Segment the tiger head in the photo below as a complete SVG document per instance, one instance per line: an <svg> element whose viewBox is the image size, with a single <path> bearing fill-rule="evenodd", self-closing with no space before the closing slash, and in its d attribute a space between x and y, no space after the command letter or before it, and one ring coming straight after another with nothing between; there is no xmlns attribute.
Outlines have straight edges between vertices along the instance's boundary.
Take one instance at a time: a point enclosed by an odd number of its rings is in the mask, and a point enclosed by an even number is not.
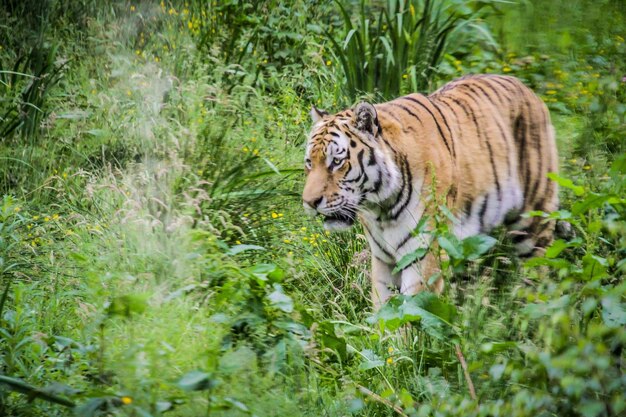
<svg viewBox="0 0 626 417"><path fill-rule="evenodd" d="M400 175L393 159L393 154L382 138L382 130L374 105L363 102L354 108L334 115L330 115L313 107L311 114L313 125L307 144L305 158L306 181L303 193L303 204L306 213L313 216L320 214L325 217L324 227L328 230L343 230L349 228L354 223L357 213L365 209L378 207L392 194Z"/></svg>

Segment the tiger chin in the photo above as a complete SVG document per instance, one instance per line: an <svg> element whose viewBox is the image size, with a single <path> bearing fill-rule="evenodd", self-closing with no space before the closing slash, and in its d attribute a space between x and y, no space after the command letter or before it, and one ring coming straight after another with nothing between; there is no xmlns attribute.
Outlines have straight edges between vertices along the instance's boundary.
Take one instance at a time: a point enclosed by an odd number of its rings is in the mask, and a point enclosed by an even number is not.
<svg viewBox="0 0 626 417"><path fill-rule="evenodd" d="M414 294L426 289L441 293L444 284L441 278L430 284L439 267L433 250L395 274L391 272L403 256L430 245L429 233L413 234L422 216L431 218L438 205L429 203L432 193L452 211L456 219L450 228L459 239L487 232L503 223L510 230L519 256L528 257L542 253L553 240L554 222L536 217L521 217L521 213L533 210L552 211L558 209L558 188L546 175L558 170L558 155L549 112L539 97L515 77L495 75L474 75L452 81L430 95L412 94L381 104L363 103L335 114L330 114L313 107L311 114L313 125L307 142L305 158L306 181L303 193L303 205L308 215L322 215L327 230L345 230L359 220L363 226L372 254L372 298L375 308L379 308L396 290L403 294Z"/></svg>

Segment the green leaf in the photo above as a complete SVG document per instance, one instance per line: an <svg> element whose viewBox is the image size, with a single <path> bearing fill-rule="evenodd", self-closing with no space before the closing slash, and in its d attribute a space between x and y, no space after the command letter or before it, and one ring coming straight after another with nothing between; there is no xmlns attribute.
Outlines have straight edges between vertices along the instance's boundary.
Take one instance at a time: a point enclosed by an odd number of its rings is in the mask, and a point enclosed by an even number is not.
<svg viewBox="0 0 626 417"><path fill-rule="evenodd" d="M591 400L587 400L577 407L578 410L583 417L596 417L604 414L606 408L604 403L600 401Z"/></svg>
<svg viewBox="0 0 626 417"><path fill-rule="evenodd" d="M610 172L611 174L615 175L622 174L626 174L626 154L622 154L622 155L615 159L611 165Z"/></svg>
<svg viewBox="0 0 626 417"><path fill-rule="evenodd" d="M550 301L545 303L530 303L525 306L522 310L522 312L532 319L536 319L548 316L552 316L555 311L560 311L566 309L570 304L570 295L565 295L561 297Z"/></svg>
<svg viewBox="0 0 626 417"><path fill-rule="evenodd" d="M266 281L277 282L281 281L284 277L284 271L273 264L257 264L245 270L252 274L256 279L259 284L263 286Z"/></svg>
<svg viewBox="0 0 626 417"><path fill-rule="evenodd" d="M596 280L606 276L606 267L609 265L606 259L592 254L588 254L583 257L583 270L582 274L583 279L588 280Z"/></svg>
<svg viewBox="0 0 626 417"><path fill-rule="evenodd" d="M257 355L252 349L244 345L233 351L231 349L222 355L219 361L219 369L220 373L231 374L243 371L250 371L256 368L257 360Z"/></svg>
<svg viewBox="0 0 626 417"><path fill-rule="evenodd" d="M512 342L489 342L485 343L480 346L480 350L484 353L489 353L494 354L509 350L518 347L518 345L516 342Z"/></svg>
<svg viewBox="0 0 626 417"><path fill-rule="evenodd" d="M230 407L246 413L250 413L248 406L243 403L242 402L230 397L224 397L224 402L228 404Z"/></svg>
<svg viewBox="0 0 626 417"><path fill-rule="evenodd" d="M602 207L606 201L607 202L615 196L608 194L599 194L592 193L584 199L573 204L571 210L573 215L578 215L587 213L589 210Z"/></svg>
<svg viewBox="0 0 626 417"><path fill-rule="evenodd" d="M360 352L362 357L364 358L364 361L360 363L358 369L362 371L384 366L386 362L376 354L376 353L369 349L365 349Z"/></svg>
<svg viewBox="0 0 626 417"><path fill-rule="evenodd" d="M601 302L602 306L602 318L604 322L608 327L613 328L618 328L626 326L626 304L620 302L618 298L612 296L608 296L603 298Z"/></svg>
<svg viewBox="0 0 626 417"><path fill-rule="evenodd" d="M482 255L488 251L497 243L497 239L487 235L481 234L476 235L472 236L463 239L462 244L463 248L463 252L465 259L473 260L477 259Z"/></svg>
<svg viewBox="0 0 626 417"><path fill-rule="evenodd" d="M447 340L455 333L451 323L456 315L456 309L451 305L445 303L435 295L426 291L413 296L399 296L393 297L374 315L367 320L371 323L378 323L381 327L394 331L403 325L410 323L417 324L428 334L434 337Z"/></svg>
<svg viewBox="0 0 626 417"><path fill-rule="evenodd" d="M233 256L243 252L253 250L257 250L261 251L266 250L264 247L256 245L242 244L240 245L236 245L232 247L227 251L227 255Z"/></svg>
<svg viewBox="0 0 626 417"><path fill-rule="evenodd" d="M565 178L561 177L557 174L553 172L547 174L548 178L556 182L559 186L567 188L572 190L576 196L582 196L585 190L582 186L578 186L573 183L572 180Z"/></svg>
<svg viewBox="0 0 626 417"><path fill-rule="evenodd" d="M428 251L428 248L419 248L403 256L392 271L392 274L395 274L403 270L410 265L416 261L424 257Z"/></svg>
<svg viewBox="0 0 626 417"><path fill-rule="evenodd" d="M551 245L551 246L546 249L545 257L551 259L555 258L560 255L562 251L568 248L575 247L580 247L582 241L579 237L569 242L567 242L561 239L555 240Z"/></svg>
<svg viewBox="0 0 626 417"><path fill-rule="evenodd" d="M188 391L195 391L208 390L214 388L217 384L217 380L211 378L210 374L199 370L195 370L188 373L182 376L176 385L183 390Z"/></svg>
<svg viewBox="0 0 626 417"><path fill-rule="evenodd" d="M336 352L341 360L344 361L347 359L347 346L345 338L341 337L336 334L334 324L328 321L319 322L316 332L315 330L315 338L324 348L328 348Z"/></svg>
<svg viewBox="0 0 626 417"><path fill-rule="evenodd" d="M439 236L437 240L441 248L445 250L450 257L456 259L463 259L463 247L457 239L450 235L449 237Z"/></svg>
<svg viewBox="0 0 626 417"><path fill-rule="evenodd" d="M109 301L106 310L107 316L113 316L118 315L128 317L132 314L141 314L146 310L147 306L148 294L129 294L122 296L116 297Z"/></svg>
<svg viewBox="0 0 626 417"><path fill-rule="evenodd" d="M68 256L74 260L81 262L85 262L88 261L88 258L84 255L80 253L76 252L70 252Z"/></svg>
<svg viewBox="0 0 626 417"><path fill-rule="evenodd" d="M274 284L274 291L268 295L268 298L271 302L272 306L286 313L290 313L293 312L294 305L293 304L293 300L288 295L284 294L282 287L278 284Z"/></svg>

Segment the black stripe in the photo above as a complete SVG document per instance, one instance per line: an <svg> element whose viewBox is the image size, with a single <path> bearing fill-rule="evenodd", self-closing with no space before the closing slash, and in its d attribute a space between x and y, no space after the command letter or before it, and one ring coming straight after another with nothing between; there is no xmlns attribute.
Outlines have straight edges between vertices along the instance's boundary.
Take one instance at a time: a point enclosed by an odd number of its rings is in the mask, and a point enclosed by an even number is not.
<svg viewBox="0 0 626 417"><path fill-rule="evenodd" d="M381 109L378 109L378 113L383 113L389 116L395 120L401 125L402 125L402 121L392 112L383 108L379 108Z"/></svg>
<svg viewBox="0 0 626 417"><path fill-rule="evenodd" d="M411 110L407 107L401 104L399 104L394 102L390 102L389 104L400 108L415 118L421 123L421 120L418 115Z"/></svg>
<svg viewBox="0 0 626 417"><path fill-rule="evenodd" d="M523 114L520 114L515 121L515 125L514 129L516 138L520 142L518 146L518 174L524 182L523 205L524 207L527 197L526 193L527 191L527 168L524 163L525 159L529 159L524 157L525 152L526 130L526 123Z"/></svg>
<svg viewBox="0 0 626 417"><path fill-rule="evenodd" d="M368 162L368 166L372 166L376 164L376 162L375 153L372 151L370 151L370 154Z"/></svg>
<svg viewBox="0 0 626 417"><path fill-rule="evenodd" d="M487 146L488 150L495 184L498 195L498 200L501 201L502 194L500 185L493 156L493 151L489 142L484 136L479 124L473 111L469 111L465 106L462 101L454 97L448 97L463 109L466 115L470 116L476 128L479 139L482 137ZM477 105L479 104L475 100L470 94L468 97L472 98Z"/></svg>
<svg viewBox="0 0 626 417"><path fill-rule="evenodd" d="M407 243L413 236L412 232L410 232L404 237L397 247L396 250L397 251Z"/></svg>
<svg viewBox="0 0 626 417"><path fill-rule="evenodd" d="M451 155L454 155L446 138L443 132L439 123L429 108L418 100L408 96L404 96L406 97L402 97L402 99L405 99L416 103L426 110L430 115L435 123L440 135L441 136L448 151Z"/></svg>
<svg viewBox="0 0 626 417"><path fill-rule="evenodd" d="M513 90L509 85L503 84L502 77L493 76L495 77L490 78L490 80L494 82L504 89L506 91L514 96L516 96L519 91L518 85L514 85Z"/></svg>
<svg viewBox="0 0 626 417"><path fill-rule="evenodd" d="M488 200L488 195L487 193L484 197L479 213L480 227L481 225L481 231L484 231L484 216L486 212L487 208Z"/></svg>
<svg viewBox="0 0 626 417"><path fill-rule="evenodd" d="M471 198L465 202L464 205L463 210L465 214L466 212L467 217L470 217L472 212L473 205L473 201L475 201Z"/></svg>
<svg viewBox="0 0 626 417"><path fill-rule="evenodd" d="M504 144L507 157L506 166L507 164L508 177L510 178L512 173L511 171L512 167L508 160L508 156L512 154L511 153L510 145L505 134L504 128L502 126L498 117L492 118L497 126ZM472 98L474 102L478 104L478 93L474 90L472 85L467 85L467 88L472 92L467 95ZM485 91L478 85L475 86L481 90L484 96L488 98L491 104L495 105L491 99ZM491 151L490 145L488 140L487 143L488 147ZM473 94L477 96L475 98Z"/></svg>
<svg viewBox="0 0 626 417"><path fill-rule="evenodd" d="M481 95L487 99L489 103L493 104L495 106L496 104L494 100L491 95L489 95L481 85L477 83L474 83L476 84L468 85L471 91L475 92L477 94L475 90L474 91L474 87L479 90Z"/></svg>
<svg viewBox="0 0 626 417"><path fill-rule="evenodd" d="M503 105L508 103L508 101L503 98L500 93L501 93L499 89L494 87L490 82L493 79L490 77L489 77L480 78L484 81L483 84L486 87L495 94L498 98L498 99Z"/></svg>
<svg viewBox="0 0 626 417"><path fill-rule="evenodd" d="M365 169L363 161L364 150L362 148L357 155L357 159L361 170L362 176L365 179L360 183L362 184L366 183L368 181L368 177L365 171Z"/></svg>
<svg viewBox="0 0 626 417"><path fill-rule="evenodd" d="M392 259L394 259L394 258L391 253L382 246L371 232L368 227L366 223L363 223L363 226L373 242L385 255Z"/></svg>
<svg viewBox="0 0 626 417"><path fill-rule="evenodd" d="M520 147L521 150L525 151L526 154L524 158L519 158L519 163L524 165L524 191L523 195L524 197L524 201L530 202L528 193L532 175L531 168L531 156L527 148L531 146L530 142L532 139L532 135L531 131L532 127L532 121L528 119L530 114L528 102L525 100L524 105L526 109L526 114L524 118L524 139Z"/></svg>
<svg viewBox="0 0 626 417"><path fill-rule="evenodd" d="M390 215L389 218L392 220L396 220L409 203L412 195L413 190L412 181L412 175L409 168L408 163L406 156L402 159L402 168L403 184L401 190L398 197L396 201L389 211Z"/></svg>
<svg viewBox="0 0 626 417"><path fill-rule="evenodd" d="M529 201L534 201L538 191L541 184L547 181L543 172L543 146L542 139L547 139L548 132L546 131L546 135L541 134L547 126L547 120L546 115L542 108L540 108L539 111L541 115L541 119L540 123L536 127L536 138L535 149L537 153L536 157L538 161L538 170L535 177L535 180L532 191L531 190Z"/></svg>
<svg viewBox="0 0 626 417"><path fill-rule="evenodd" d="M446 118L441 111L435 102L431 101L430 101L434 108L436 109L440 116L443 121L443 122L447 129L449 134L453 157L456 157L454 142L454 136L451 130Z"/></svg>

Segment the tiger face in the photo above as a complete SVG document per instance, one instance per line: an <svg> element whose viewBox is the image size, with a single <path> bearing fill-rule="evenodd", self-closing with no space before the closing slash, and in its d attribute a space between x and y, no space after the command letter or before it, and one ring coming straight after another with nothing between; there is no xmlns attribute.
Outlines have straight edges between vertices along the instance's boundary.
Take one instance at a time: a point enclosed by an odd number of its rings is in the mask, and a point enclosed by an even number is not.
<svg viewBox="0 0 626 417"><path fill-rule="evenodd" d="M381 145L381 130L374 106L368 103L361 103L353 109L331 116L315 108L310 112L314 124L307 144L305 158L306 181L303 193L303 204L306 213L313 216L318 214L325 217L324 225L327 230L345 230L354 224L358 212L370 206L375 207L386 195L385 191L398 174L392 158Z"/></svg>

